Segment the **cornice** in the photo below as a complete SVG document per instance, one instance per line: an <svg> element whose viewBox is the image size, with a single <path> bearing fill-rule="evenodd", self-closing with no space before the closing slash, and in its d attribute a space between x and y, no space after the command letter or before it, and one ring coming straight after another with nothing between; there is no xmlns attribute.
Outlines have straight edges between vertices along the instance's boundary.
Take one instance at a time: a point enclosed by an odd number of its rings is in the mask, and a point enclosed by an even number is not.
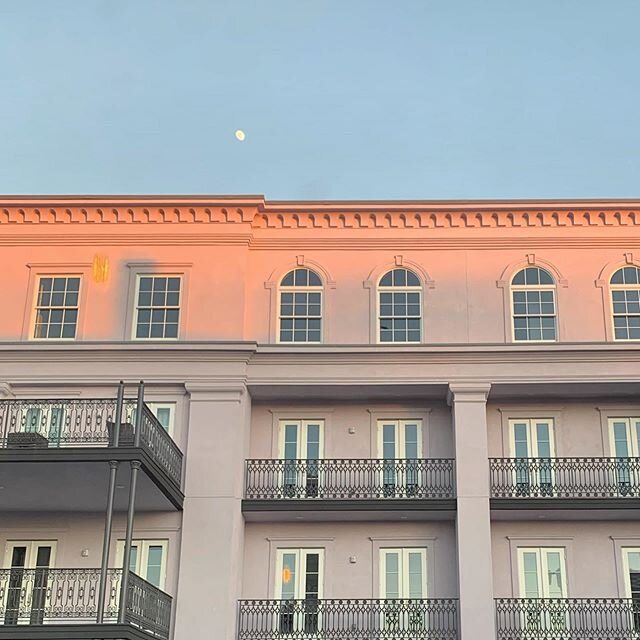
<svg viewBox="0 0 640 640"><path fill-rule="evenodd" d="M258 229L391 229L583 227L640 227L640 201L636 200L430 201L347 201L288 202L267 201L261 196L2 196L0 200L0 225L115 224L243 224Z"/></svg>

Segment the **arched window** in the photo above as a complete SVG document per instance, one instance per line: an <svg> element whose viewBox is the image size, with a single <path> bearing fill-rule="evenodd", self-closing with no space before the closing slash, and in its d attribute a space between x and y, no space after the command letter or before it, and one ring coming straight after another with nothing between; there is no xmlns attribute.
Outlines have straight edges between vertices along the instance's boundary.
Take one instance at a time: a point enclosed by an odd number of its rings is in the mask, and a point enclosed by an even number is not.
<svg viewBox="0 0 640 640"><path fill-rule="evenodd" d="M555 292L555 282L550 272L538 267L528 267L516 273L511 282L513 325L513 336L515 341L557 341L557 326Z"/></svg>
<svg viewBox="0 0 640 640"><path fill-rule="evenodd" d="M383 275L378 284L378 329L379 343L405 343L422 342L422 289L420 280L414 272L404 268L396 268Z"/></svg>
<svg viewBox="0 0 640 640"><path fill-rule="evenodd" d="M629 266L618 269L612 276L610 282L614 332L614 339L619 340L633 340L640 339L640 268L633 266Z"/></svg>
<svg viewBox="0 0 640 640"><path fill-rule="evenodd" d="M285 274L280 283L279 308L279 342L318 343L322 341L322 294L323 288L321 279L315 272L305 268L297 268Z"/></svg>

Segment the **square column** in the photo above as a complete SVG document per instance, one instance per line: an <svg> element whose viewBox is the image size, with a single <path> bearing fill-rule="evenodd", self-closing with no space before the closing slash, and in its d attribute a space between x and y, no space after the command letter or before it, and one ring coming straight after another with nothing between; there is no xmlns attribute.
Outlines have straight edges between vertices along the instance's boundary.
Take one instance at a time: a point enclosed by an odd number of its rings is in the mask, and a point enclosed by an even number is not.
<svg viewBox="0 0 640 640"><path fill-rule="evenodd" d="M456 529L459 585L461 640L495 640L496 636L493 592L491 531L489 493L489 466L486 402L490 388L490 384L452 384L449 388L448 401L452 409L455 442L457 505Z"/></svg>
<svg viewBox="0 0 640 640"><path fill-rule="evenodd" d="M190 395L190 410L186 465L185 492L175 630L175 638L194 640L235 640L237 613L237 602L240 596L244 546L244 521L241 510L245 460L248 454L251 411L250 397L244 385L187 384L185 386Z"/></svg>

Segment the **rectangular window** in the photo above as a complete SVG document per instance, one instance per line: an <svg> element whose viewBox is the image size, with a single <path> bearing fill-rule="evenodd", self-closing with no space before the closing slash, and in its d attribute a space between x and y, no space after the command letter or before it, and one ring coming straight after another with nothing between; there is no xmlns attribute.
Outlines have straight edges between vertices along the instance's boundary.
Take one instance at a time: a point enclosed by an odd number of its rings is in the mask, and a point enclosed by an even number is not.
<svg viewBox="0 0 640 640"><path fill-rule="evenodd" d="M316 635L320 625L319 614L319 601L322 597L323 585L324 551L320 549L279 549L277 553L276 584L276 599L281 601L278 623L278 629L281 634L290 634L296 637L306 637L306 634Z"/></svg>
<svg viewBox="0 0 640 640"><path fill-rule="evenodd" d="M324 420L281 420L280 425L280 456L284 461L282 482L285 497L318 497L320 477L318 461L323 457L323 442Z"/></svg>
<svg viewBox="0 0 640 640"><path fill-rule="evenodd" d="M47 604L49 569L54 566L56 547L56 541L22 541L18 542L8 542L5 551L4 565L8 572L4 599L0 603L0 608L4 608L4 625L14 625L23 623L34 624L42 624L44 620Z"/></svg>
<svg viewBox="0 0 640 640"><path fill-rule="evenodd" d="M640 457L640 418L628 417L630 418L609 418L610 443L612 454L616 459L614 463L615 469L615 483L619 494L623 496L636 495L640 485L640 471L636 462L629 459Z"/></svg>
<svg viewBox="0 0 640 640"><path fill-rule="evenodd" d="M70 340L75 339L76 335L79 309L80 276L40 276L38 280L33 336L36 339L65 339Z"/></svg>
<svg viewBox="0 0 640 640"><path fill-rule="evenodd" d="M168 540L133 540L129 566L130 570L160 589L164 589L166 570L165 564L168 544ZM124 540L119 540L117 544L116 565L119 569L122 565L124 556Z"/></svg>
<svg viewBox="0 0 640 640"><path fill-rule="evenodd" d="M409 497L415 495L419 485L421 472L419 462L423 458L422 443L422 420L378 420L378 448L379 456L382 460L382 497Z"/></svg>
<svg viewBox="0 0 640 640"><path fill-rule="evenodd" d="M509 421L511 449L515 462L515 478L518 495L538 497L543 496L549 496L553 494L553 459L555 455L553 420L548 418L533 419L514 419Z"/></svg>
<svg viewBox="0 0 640 640"><path fill-rule="evenodd" d="M137 280L135 313L133 334L136 339L178 339L179 330L181 291L181 276L153 275L140 275Z"/></svg>

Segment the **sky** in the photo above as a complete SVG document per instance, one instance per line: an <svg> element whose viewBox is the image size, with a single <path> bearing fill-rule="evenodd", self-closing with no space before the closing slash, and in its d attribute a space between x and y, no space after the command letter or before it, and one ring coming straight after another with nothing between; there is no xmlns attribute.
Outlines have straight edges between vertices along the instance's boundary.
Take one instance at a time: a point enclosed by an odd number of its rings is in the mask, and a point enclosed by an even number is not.
<svg viewBox="0 0 640 640"><path fill-rule="evenodd" d="M0 194L263 194L269 199L631 198L640 196L640 0L0 0ZM244 142L235 138L237 128L246 133Z"/></svg>

